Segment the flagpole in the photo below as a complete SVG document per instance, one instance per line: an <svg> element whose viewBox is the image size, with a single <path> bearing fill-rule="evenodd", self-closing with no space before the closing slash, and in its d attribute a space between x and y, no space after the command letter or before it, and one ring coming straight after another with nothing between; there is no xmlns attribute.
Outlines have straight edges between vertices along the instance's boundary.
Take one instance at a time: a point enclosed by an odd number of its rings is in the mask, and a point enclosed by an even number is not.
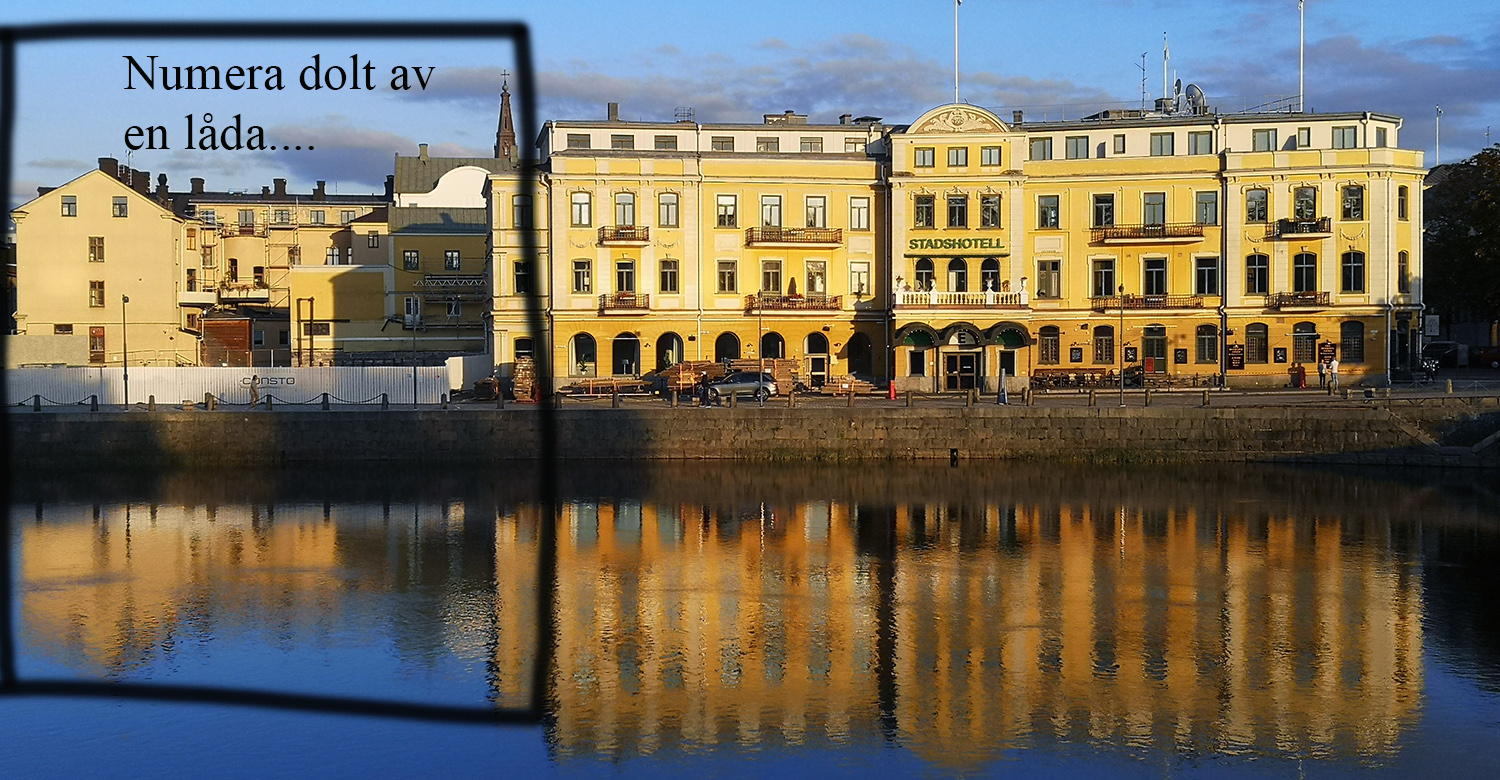
<svg viewBox="0 0 1500 780"><path fill-rule="evenodd" d="M1441 164L1441 123L1442 110L1440 105L1436 106L1435 125L1435 162L1434 167Z"/></svg>
<svg viewBox="0 0 1500 780"><path fill-rule="evenodd" d="M1163 37L1163 98L1171 97L1168 70L1170 57L1167 36L1165 31Z"/></svg>
<svg viewBox="0 0 1500 780"><path fill-rule="evenodd" d="M1299 114L1304 112L1304 88L1305 58L1304 54L1305 48L1305 0L1299 0L1299 76L1298 109Z"/></svg>
<svg viewBox="0 0 1500 780"><path fill-rule="evenodd" d="M962 0L955 0L954 13L954 104L960 103L959 77L959 10Z"/></svg>

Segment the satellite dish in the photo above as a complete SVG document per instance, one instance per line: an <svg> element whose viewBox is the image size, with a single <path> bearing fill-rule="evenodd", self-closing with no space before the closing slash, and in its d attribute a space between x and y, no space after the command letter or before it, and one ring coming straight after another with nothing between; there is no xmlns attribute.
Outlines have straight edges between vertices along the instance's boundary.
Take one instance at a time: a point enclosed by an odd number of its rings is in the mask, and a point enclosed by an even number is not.
<svg viewBox="0 0 1500 780"><path fill-rule="evenodd" d="M1189 107L1193 114L1202 114L1206 106L1206 97L1200 87L1195 84L1188 84L1185 91Z"/></svg>
<svg viewBox="0 0 1500 780"><path fill-rule="evenodd" d="M1182 94L1183 89L1183 85L1181 79L1176 79L1174 87L1174 94L1178 95Z"/></svg>

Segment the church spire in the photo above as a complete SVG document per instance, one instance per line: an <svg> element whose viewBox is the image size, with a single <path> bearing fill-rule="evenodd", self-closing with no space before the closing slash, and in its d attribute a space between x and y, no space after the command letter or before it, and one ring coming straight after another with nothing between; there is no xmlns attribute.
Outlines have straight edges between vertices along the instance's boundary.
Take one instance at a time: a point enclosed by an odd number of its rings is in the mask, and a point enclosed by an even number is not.
<svg viewBox="0 0 1500 780"><path fill-rule="evenodd" d="M514 161L516 155L515 138L509 92L507 79L502 85L501 108L495 146L495 157L499 159L508 159Z"/></svg>

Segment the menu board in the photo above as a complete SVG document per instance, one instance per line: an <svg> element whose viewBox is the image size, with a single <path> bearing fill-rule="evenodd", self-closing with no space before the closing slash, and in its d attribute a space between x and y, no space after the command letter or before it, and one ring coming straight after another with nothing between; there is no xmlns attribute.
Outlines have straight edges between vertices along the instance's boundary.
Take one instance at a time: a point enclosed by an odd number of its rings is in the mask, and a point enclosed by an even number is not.
<svg viewBox="0 0 1500 780"><path fill-rule="evenodd" d="M1227 345L1228 365L1228 370L1243 370L1245 366L1245 345L1241 343L1232 343Z"/></svg>

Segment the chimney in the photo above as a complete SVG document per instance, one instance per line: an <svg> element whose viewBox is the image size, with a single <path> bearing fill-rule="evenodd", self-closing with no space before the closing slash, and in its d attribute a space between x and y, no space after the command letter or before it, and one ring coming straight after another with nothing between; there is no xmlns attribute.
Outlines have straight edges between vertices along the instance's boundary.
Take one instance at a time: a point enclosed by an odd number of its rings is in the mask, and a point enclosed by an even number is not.
<svg viewBox="0 0 1500 780"><path fill-rule="evenodd" d="M158 174L156 192L156 199L164 201L168 198L168 179L167 174Z"/></svg>
<svg viewBox="0 0 1500 780"><path fill-rule="evenodd" d="M608 121L615 122L619 121L619 104L616 102L609 102L607 105L607 117Z"/></svg>
<svg viewBox="0 0 1500 780"><path fill-rule="evenodd" d="M149 172L137 170L133 172L139 175L133 176L133 188L138 192L149 197L151 181Z"/></svg>
<svg viewBox="0 0 1500 780"><path fill-rule="evenodd" d="M191 193L196 194L202 194L204 191L205 179L198 177L190 178Z"/></svg>
<svg viewBox="0 0 1500 780"><path fill-rule="evenodd" d="M285 196L287 193L287 179L283 178L273 178L274 188L274 194L278 196Z"/></svg>
<svg viewBox="0 0 1500 780"><path fill-rule="evenodd" d="M428 159L428 144L422 142L419 146L419 159L426 160Z"/></svg>
<svg viewBox="0 0 1500 780"><path fill-rule="evenodd" d="M117 158L107 157L98 158L99 170L108 174L113 177L119 178L119 164Z"/></svg>
<svg viewBox="0 0 1500 780"><path fill-rule="evenodd" d="M1013 124L1023 124L1024 116L1024 112L1021 110L1013 110Z"/></svg>
<svg viewBox="0 0 1500 780"><path fill-rule="evenodd" d="M394 174L388 174L385 180L384 198L388 201L392 200L394 195Z"/></svg>
<svg viewBox="0 0 1500 780"><path fill-rule="evenodd" d="M326 181L322 180L318 180L313 191L313 198L316 200L324 200L326 196L325 189Z"/></svg>
<svg viewBox="0 0 1500 780"><path fill-rule="evenodd" d="M847 114L842 114L839 118L839 123L842 125L850 125L852 122L852 114L845 113Z"/></svg>
<svg viewBox="0 0 1500 780"><path fill-rule="evenodd" d="M271 188L267 186L263 186L261 193L262 197L269 197L271 190Z"/></svg>

